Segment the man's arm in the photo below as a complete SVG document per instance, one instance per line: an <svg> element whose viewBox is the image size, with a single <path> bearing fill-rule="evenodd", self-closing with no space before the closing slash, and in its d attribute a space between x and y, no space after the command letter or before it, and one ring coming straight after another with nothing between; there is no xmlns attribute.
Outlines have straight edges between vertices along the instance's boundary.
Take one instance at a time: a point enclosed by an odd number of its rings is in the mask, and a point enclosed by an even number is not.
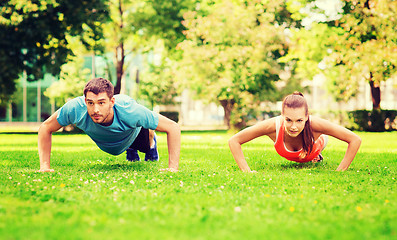
<svg viewBox="0 0 397 240"><path fill-rule="evenodd" d="M42 123L39 129L38 134L38 149L40 161L40 172L53 172L54 170L50 168L50 157L51 153L52 137L52 133L57 131L62 127L58 122L57 120L58 112L55 112L55 113Z"/></svg>
<svg viewBox="0 0 397 240"><path fill-rule="evenodd" d="M178 170L180 154L181 142L181 132L179 124L161 115L159 115L159 122L156 131L165 132L167 133L167 140L169 159L169 170L172 171L176 171Z"/></svg>

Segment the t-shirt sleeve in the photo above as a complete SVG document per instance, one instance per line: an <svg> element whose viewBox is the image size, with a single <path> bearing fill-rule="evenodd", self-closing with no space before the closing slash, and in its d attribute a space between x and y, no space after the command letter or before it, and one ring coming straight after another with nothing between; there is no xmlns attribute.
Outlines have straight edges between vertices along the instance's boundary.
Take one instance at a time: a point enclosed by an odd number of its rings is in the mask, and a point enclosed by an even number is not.
<svg viewBox="0 0 397 240"><path fill-rule="evenodd" d="M142 127L148 129L156 129L158 125L159 119L159 115L156 113L150 110L144 106L137 103L136 101L129 97L124 95L116 95L116 101L117 109L119 109L118 116L122 122L134 128L138 127Z"/></svg>
<svg viewBox="0 0 397 240"><path fill-rule="evenodd" d="M139 114L141 116L139 120L137 122L137 127L142 127L147 129L151 129L153 130L157 128L159 121L159 115L156 113L152 111L141 105L137 104L137 106L136 110Z"/></svg>
<svg viewBox="0 0 397 240"><path fill-rule="evenodd" d="M81 104L84 104L84 100L80 99L83 97L78 97L80 98L76 98L69 101L59 109L57 119L58 123L62 126L66 126L71 124L75 124L77 122L80 115L79 112L79 108L83 108L85 107Z"/></svg>

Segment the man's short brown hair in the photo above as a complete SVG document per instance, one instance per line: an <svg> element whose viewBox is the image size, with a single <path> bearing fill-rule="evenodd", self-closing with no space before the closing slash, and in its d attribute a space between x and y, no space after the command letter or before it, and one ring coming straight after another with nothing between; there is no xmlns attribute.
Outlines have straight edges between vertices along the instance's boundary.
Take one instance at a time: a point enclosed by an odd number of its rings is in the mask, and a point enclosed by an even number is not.
<svg viewBox="0 0 397 240"><path fill-rule="evenodd" d="M84 95L85 97L88 91L92 92L97 95L100 93L104 92L108 93L107 94L110 100L113 96L114 94L114 87L110 81L106 79L102 78L95 78L91 80L85 85L84 91Z"/></svg>

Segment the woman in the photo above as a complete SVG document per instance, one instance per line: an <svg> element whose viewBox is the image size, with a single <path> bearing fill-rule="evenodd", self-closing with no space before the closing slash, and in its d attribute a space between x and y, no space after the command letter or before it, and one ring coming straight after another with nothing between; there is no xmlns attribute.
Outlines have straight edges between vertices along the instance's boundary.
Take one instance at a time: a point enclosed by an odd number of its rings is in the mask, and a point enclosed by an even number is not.
<svg viewBox="0 0 397 240"><path fill-rule="evenodd" d="M298 162L316 162L322 160L321 152L327 144L329 134L330 135L349 144L343 159L337 169L337 171L343 171L347 169L353 160L361 144L361 139L356 134L345 128L320 118L313 116L309 116L307 103L301 92L296 92L287 96L282 103L282 115L277 117L262 121L235 134L229 141L229 146L233 156L239 167L243 171L253 172L248 165L244 157L241 145L254 139L261 136L266 135L272 139L277 153L288 160Z"/></svg>

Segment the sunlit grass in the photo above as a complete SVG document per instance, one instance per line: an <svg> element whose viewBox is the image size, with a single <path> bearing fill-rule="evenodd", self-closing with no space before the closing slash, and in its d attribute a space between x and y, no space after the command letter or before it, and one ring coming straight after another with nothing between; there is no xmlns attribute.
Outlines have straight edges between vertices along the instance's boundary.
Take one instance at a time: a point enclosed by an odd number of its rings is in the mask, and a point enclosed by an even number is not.
<svg viewBox="0 0 397 240"><path fill-rule="evenodd" d="M276 154L271 141L263 136L243 146L249 165L259 173L253 174L239 172L226 143L231 134L220 131L210 132L183 132L180 169L178 173L160 172L159 169L167 167L166 135L159 134L160 163L143 162L133 163L125 161L125 154L116 157L101 152L86 135L53 135L52 167L56 173L36 173L39 166L37 150L37 136L33 134L0 134L0 239L124 239L128 238L141 239L340 239L397 239L397 196L396 191L397 133L357 133L363 138L363 144L355 160L347 172L335 171L344 154L346 144L331 138L324 153L325 161L317 164L297 164L284 160Z"/></svg>

